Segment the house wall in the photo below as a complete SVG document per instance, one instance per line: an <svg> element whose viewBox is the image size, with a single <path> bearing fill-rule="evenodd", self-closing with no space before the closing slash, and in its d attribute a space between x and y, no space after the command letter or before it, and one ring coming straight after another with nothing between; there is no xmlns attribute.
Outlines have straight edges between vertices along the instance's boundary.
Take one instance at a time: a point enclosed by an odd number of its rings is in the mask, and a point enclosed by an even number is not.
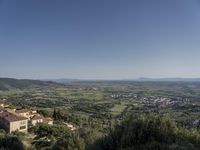
<svg viewBox="0 0 200 150"><path fill-rule="evenodd" d="M29 113L18 113L18 115L24 117L28 118L29 117Z"/></svg>
<svg viewBox="0 0 200 150"><path fill-rule="evenodd" d="M43 119L39 119L37 120L32 120L31 122L34 127L37 123L42 123L43 121Z"/></svg>
<svg viewBox="0 0 200 150"><path fill-rule="evenodd" d="M27 133L28 125L28 120L22 120L20 121L10 122L10 126L9 131L10 133L17 130L21 132L23 132Z"/></svg>
<svg viewBox="0 0 200 150"><path fill-rule="evenodd" d="M48 121L47 124L49 125L53 125L53 121Z"/></svg>

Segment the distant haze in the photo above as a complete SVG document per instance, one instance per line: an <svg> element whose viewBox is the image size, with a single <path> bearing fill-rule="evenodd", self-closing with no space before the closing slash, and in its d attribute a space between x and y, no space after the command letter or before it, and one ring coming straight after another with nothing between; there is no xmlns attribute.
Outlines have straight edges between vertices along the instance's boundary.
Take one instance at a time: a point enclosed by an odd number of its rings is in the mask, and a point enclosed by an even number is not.
<svg viewBox="0 0 200 150"><path fill-rule="evenodd" d="M137 79L109 79L111 80L107 79L95 79L97 80L93 79L43 79L43 81L52 81L56 83L71 83L78 82L76 83L83 82L200 82L200 78L139 78Z"/></svg>
<svg viewBox="0 0 200 150"><path fill-rule="evenodd" d="M74 1L54 0L19 0L15 1L9 0L0 0L0 77L24 78L29 79L58 79L62 78L81 79L136 79L141 77L154 78L200 78L200 4L199 0L114 0L78 0Z"/></svg>

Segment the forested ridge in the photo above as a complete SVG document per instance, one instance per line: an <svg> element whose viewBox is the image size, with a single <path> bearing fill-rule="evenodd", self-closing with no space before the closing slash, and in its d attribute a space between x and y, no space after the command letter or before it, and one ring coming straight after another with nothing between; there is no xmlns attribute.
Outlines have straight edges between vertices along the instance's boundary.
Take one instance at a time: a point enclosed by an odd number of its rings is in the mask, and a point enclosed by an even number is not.
<svg viewBox="0 0 200 150"><path fill-rule="evenodd" d="M16 89L20 89L27 88L33 86L42 86L55 85L58 84L53 82L47 81L33 80L25 79L21 79L5 78L0 78L0 90L5 90Z"/></svg>

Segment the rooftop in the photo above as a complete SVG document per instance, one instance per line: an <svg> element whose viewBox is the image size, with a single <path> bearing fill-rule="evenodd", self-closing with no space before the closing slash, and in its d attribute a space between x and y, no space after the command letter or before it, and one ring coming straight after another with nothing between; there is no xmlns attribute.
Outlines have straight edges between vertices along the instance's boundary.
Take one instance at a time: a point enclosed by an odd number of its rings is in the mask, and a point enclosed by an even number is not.
<svg viewBox="0 0 200 150"><path fill-rule="evenodd" d="M43 119L45 120L43 121L48 122L53 121L53 119L49 117L47 117Z"/></svg>
<svg viewBox="0 0 200 150"><path fill-rule="evenodd" d="M35 120L44 119L44 117L40 115L34 115L31 119L31 120Z"/></svg>
<svg viewBox="0 0 200 150"><path fill-rule="evenodd" d="M26 109L18 109L14 112L19 113L26 113L30 112L30 110Z"/></svg>
<svg viewBox="0 0 200 150"><path fill-rule="evenodd" d="M7 111L2 111L4 112L0 112L0 118L2 118L8 121L8 122L12 122L24 120L27 120L27 118L15 115L14 114Z"/></svg>

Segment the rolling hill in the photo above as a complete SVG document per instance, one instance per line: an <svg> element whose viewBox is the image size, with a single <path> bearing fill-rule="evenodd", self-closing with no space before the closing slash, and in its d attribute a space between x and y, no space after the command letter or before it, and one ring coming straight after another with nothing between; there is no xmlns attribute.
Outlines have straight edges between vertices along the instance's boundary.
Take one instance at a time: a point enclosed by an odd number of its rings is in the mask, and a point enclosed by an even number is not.
<svg viewBox="0 0 200 150"><path fill-rule="evenodd" d="M32 80L26 79L22 79L6 78L0 78L0 90L5 90L16 89L20 89L27 88L33 86L46 86L53 85L57 85L59 84L54 82L48 81Z"/></svg>

